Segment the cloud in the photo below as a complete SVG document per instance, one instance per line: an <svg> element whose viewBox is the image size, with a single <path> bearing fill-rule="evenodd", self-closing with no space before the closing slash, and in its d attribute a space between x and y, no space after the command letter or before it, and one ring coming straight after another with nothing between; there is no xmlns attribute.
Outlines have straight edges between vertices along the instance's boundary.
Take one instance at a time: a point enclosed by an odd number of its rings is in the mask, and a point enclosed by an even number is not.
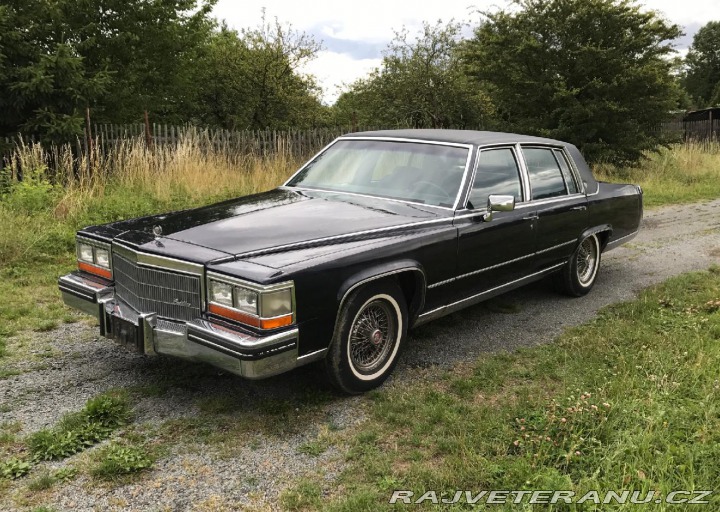
<svg viewBox="0 0 720 512"><path fill-rule="evenodd" d="M705 24L701 23L689 23L683 27L684 36L682 36L674 42L675 46L679 50L687 50L692 44L694 35L698 32L697 31Z"/></svg>
<svg viewBox="0 0 720 512"><path fill-rule="evenodd" d="M381 58L372 58L358 59L348 54L325 50L320 52L316 59L307 63L301 71L315 76L323 88L324 93L322 99L325 104L333 104L344 89L344 85L349 84L360 78L367 76L371 71L380 66Z"/></svg>
<svg viewBox="0 0 720 512"><path fill-rule="evenodd" d="M311 2L299 2L288 0L220 0L213 11L217 18L226 20L231 27L238 29L259 26L262 10L265 6L267 18L271 21L275 16L283 23L291 23L295 29L308 32L323 42L325 48L316 59L305 66L304 72L314 74L325 91L324 102L332 103L338 96L337 87L344 83L351 83L379 65L381 61L381 52L394 37L394 32L406 27L412 35L419 31L424 21L434 24L438 19L478 22L477 10L512 9L511 0L444 0L440 2L418 2L414 0L364 0L360 2L339 3L335 0L315 0ZM674 44L681 54L685 53L698 29L710 20L720 20L720 2L716 0L639 0L645 8L659 11L670 21L684 27L685 35Z"/></svg>
<svg viewBox="0 0 720 512"><path fill-rule="evenodd" d="M308 31L317 39L315 40L322 40L324 48L330 52L346 55L359 60L380 58L383 50L390 41L373 42L335 37L327 27L317 27Z"/></svg>

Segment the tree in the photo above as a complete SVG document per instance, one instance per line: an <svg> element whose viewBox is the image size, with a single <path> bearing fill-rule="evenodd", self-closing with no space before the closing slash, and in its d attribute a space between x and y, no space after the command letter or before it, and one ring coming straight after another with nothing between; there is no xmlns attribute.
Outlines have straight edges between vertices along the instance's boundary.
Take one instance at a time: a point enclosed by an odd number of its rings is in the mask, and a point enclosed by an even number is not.
<svg viewBox="0 0 720 512"><path fill-rule="evenodd" d="M686 73L684 83L686 89L699 107L720 105L720 21L711 21L705 25L695 34L685 62L686 66Z"/></svg>
<svg viewBox="0 0 720 512"><path fill-rule="evenodd" d="M516 0L516 12L499 11L486 14L464 50L469 73L482 85L488 87L500 113L503 125L510 130L556 138L577 144L590 161L604 160L620 164L632 163L640 159L643 151L656 147L658 141L655 129L676 105L680 93L672 73L674 61L669 57L673 51L671 41L681 34L679 27L668 23L653 11L644 11L632 0Z"/></svg>
<svg viewBox="0 0 720 512"><path fill-rule="evenodd" d="M358 80L338 98L335 109L339 122L346 123L357 121L366 126L411 126L417 128L477 127L486 123L492 111L491 103L483 90L470 82L463 70L457 50L463 26L452 21L446 25L439 21L433 26L425 23L417 39L412 39L406 29L399 32L385 51L381 67L373 71L368 78Z"/></svg>
<svg viewBox="0 0 720 512"><path fill-rule="evenodd" d="M140 121L146 108L158 120L184 122L183 106L191 88L190 74L198 46L208 37L215 23L209 16L213 0L27 0L4 0L0 6L0 104L3 114L0 118L0 135L13 135L20 131L33 132L54 140L67 140L81 133L85 108L92 107L95 121L117 122Z"/></svg>
<svg viewBox="0 0 720 512"><path fill-rule="evenodd" d="M59 6L56 18L62 25L64 37L84 59L86 68L92 73L106 71L113 77L106 93L96 107L93 115L98 122L139 122L142 118L147 109L155 121L180 123L188 121L185 112L187 100L196 84L192 83L192 71L198 62L198 52L210 36L217 23L210 14L217 0L82 0L56 0Z"/></svg>
<svg viewBox="0 0 720 512"><path fill-rule="evenodd" d="M264 20L259 27L239 33L224 26L212 35L200 53L192 81L197 85L194 96L188 109L199 123L204 125L219 126L226 129L277 129L314 126L323 120L325 109L318 99L318 89L312 78L299 74L298 69L308 60L314 58L320 48L319 44L311 37L277 21L269 23Z"/></svg>

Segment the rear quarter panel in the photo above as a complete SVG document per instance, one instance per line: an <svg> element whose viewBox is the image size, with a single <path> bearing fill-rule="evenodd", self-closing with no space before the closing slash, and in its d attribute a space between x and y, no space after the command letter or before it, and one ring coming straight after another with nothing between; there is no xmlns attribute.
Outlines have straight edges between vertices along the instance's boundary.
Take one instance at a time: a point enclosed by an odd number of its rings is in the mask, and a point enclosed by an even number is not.
<svg viewBox="0 0 720 512"><path fill-rule="evenodd" d="M588 196L588 206L590 226L597 226L606 224L612 227L610 238L604 242L613 242L632 235L638 231L642 217L643 210L641 190L636 185L628 184L615 184L599 182L598 193Z"/></svg>

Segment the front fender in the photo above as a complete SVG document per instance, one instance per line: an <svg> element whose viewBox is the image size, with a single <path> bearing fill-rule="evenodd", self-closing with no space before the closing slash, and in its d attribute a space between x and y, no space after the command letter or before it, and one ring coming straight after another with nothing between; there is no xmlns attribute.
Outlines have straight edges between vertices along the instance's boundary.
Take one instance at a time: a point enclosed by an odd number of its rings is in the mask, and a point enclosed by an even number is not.
<svg viewBox="0 0 720 512"><path fill-rule="evenodd" d="M404 273L412 273L415 277L415 284L417 292L413 299L412 304L408 304L408 308L411 313L410 323L411 325L417 313L422 310L424 304L427 285L427 281L424 269L417 261L409 260L400 260L376 265L365 269L352 275L345 280L339 288L337 295L338 307L336 317L336 324L343 306L348 297L352 291L365 284L375 280Z"/></svg>

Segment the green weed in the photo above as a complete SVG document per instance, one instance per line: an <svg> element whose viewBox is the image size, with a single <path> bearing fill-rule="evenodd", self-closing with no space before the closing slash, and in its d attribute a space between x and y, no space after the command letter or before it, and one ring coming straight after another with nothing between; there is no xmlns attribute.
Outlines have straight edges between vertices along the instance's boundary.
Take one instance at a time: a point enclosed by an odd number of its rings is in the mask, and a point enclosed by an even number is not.
<svg viewBox="0 0 720 512"><path fill-rule="evenodd" d="M94 465L91 469L91 474L97 478L106 479L110 479L139 472L145 469L152 467L153 461L153 457L143 448L139 446L128 446L115 443L109 445L99 450L95 457L96 461Z"/></svg>

